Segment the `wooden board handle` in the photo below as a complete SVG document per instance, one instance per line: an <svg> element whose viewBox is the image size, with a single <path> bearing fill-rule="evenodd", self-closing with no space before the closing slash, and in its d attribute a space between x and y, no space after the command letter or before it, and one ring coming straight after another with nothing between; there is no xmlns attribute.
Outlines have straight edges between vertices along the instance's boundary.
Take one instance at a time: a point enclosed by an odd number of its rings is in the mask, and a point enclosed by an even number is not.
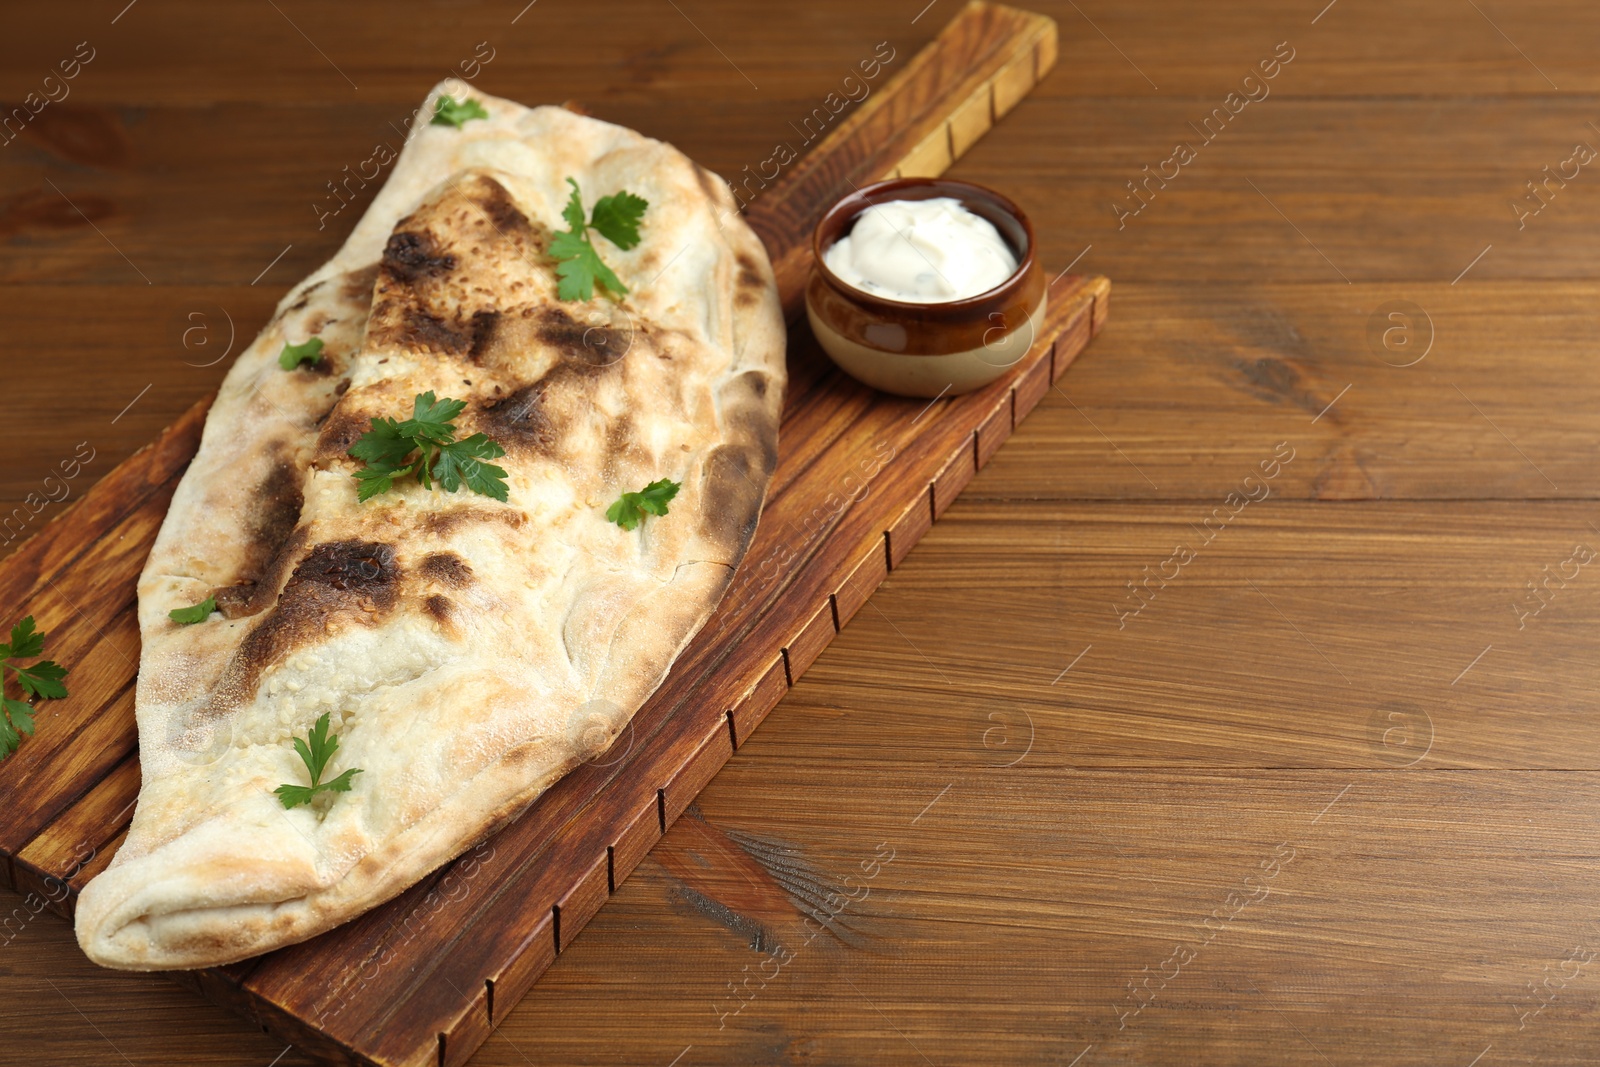
<svg viewBox="0 0 1600 1067"><path fill-rule="evenodd" d="M803 310L804 290L812 263L811 236L816 223L845 189L893 177L936 177L944 172L1035 86L1054 65L1057 55L1057 28L1053 19L1010 7L973 0L930 43L784 174L769 182L747 167L730 181L750 224L765 244L774 267L786 317L791 321Z"/></svg>

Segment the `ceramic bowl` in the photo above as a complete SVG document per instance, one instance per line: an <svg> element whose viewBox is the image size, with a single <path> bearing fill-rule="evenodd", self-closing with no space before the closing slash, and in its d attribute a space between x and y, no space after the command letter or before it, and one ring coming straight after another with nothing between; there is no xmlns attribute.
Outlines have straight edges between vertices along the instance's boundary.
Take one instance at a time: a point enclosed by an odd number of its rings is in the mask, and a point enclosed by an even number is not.
<svg viewBox="0 0 1600 1067"><path fill-rule="evenodd" d="M1026 355L1042 325L1046 302L1046 282L1036 263L1034 233L1028 217L1010 199L979 185L946 179L904 178L874 183L843 197L824 216L813 233L814 266L806 290L807 314L815 336L834 362L854 377L872 387L905 396L928 397L968 392L996 379ZM954 198L968 210L992 223L1018 260L1018 267L1000 286L971 297L939 303L905 302L867 293L842 280L825 265L825 252L850 231L860 213L869 206L897 200L922 200L942 197Z"/></svg>

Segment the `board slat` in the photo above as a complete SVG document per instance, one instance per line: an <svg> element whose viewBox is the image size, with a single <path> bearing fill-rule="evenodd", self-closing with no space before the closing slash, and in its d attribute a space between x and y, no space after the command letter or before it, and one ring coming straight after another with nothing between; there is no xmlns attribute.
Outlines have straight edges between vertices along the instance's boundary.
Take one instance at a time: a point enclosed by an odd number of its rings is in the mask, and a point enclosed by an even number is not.
<svg viewBox="0 0 1600 1067"><path fill-rule="evenodd" d="M776 705L788 688L782 657L774 657L755 682L751 684L735 703L731 711L736 744L747 738ZM881 553L874 549L867 554L872 558L881 558ZM863 603L870 592L862 596Z"/></svg>
<svg viewBox="0 0 1600 1067"><path fill-rule="evenodd" d="M18 892L38 894L51 902L52 910L71 919L78 890L108 863L115 850L108 843L118 843L130 823L139 788L140 774L138 759L130 754L49 826L47 831L36 836L14 859L15 885ZM63 896L54 891L57 884L64 881L72 890Z"/></svg>
<svg viewBox="0 0 1600 1067"><path fill-rule="evenodd" d="M384 905L316 939L243 963L178 976L180 981L328 1062L395 1065L463 1063L556 958L839 631L1014 428L1023 388L1028 410L1102 322L1110 285L1103 279L1066 276L1053 281L1045 324L1030 354L1004 379L970 395L927 402L877 394L834 369L803 327L790 331L790 373L778 463L757 535L719 609L610 751L567 775L511 824ZM138 655L134 584L172 493L198 443L208 397L0 567L0 602L34 612L52 633L51 652L72 664L73 698L48 705L39 735L0 768L0 792L19 815L0 830L6 877L68 915L76 892L105 865L125 834L138 785L132 685ZM1054 62L1055 25L1040 16L974 1L893 79L747 210L772 255L786 312L794 319L811 265L810 230L823 210L850 185L892 175L941 172L1023 96Z"/></svg>
<svg viewBox="0 0 1600 1067"><path fill-rule="evenodd" d="M781 650L788 683L791 687L805 672L838 631L834 616L834 609L831 598L820 605Z"/></svg>
<svg viewBox="0 0 1600 1067"><path fill-rule="evenodd" d="M105 539L107 530L146 504L153 493L169 493L195 453L210 400L209 396L195 404L156 441L137 452L94 485L71 509L60 512L6 558L0 572L0 603L14 604L28 600L41 586L67 570L81 554ZM164 498L157 509L164 515L166 507Z"/></svg>

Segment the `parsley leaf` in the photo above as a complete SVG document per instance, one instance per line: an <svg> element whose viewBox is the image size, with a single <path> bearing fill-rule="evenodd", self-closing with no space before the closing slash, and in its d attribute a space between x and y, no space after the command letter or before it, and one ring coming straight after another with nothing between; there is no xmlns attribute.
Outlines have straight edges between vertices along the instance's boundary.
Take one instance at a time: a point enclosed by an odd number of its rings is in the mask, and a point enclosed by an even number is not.
<svg viewBox="0 0 1600 1067"><path fill-rule="evenodd" d="M313 337L298 345L285 344L279 355L279 368L290 372L303 363L317 364L321 360L324 343L320 337Z"/></svg>
<svg viewBox="0 0 1600 1067"><path fill-rule="evenodd" d="M321 776L327 764L338 748L338 737L329 735L330 713L324 713L311 728L305 741L298 737L292 738L293 745L307 768L311 783L310 787L288 784L281 785L273 790L287 810L308 803L320 792L347 792L351 789L353 776L363 771L358 768L349 769L328 782L321 782Z"/></svg>
<svg viewBox="0 0 1600 1067"><path fill-rule="evenodd" d="M467 98L459 102L447 95L441 95L436 102L435 112L431 122L437 125L450 125L460 129L468 120L489 118L488 113L479 102L471 98Z"/></svg>
<svg viewBox="0 0 1600 1067"><path fill-rule="evenodd" d="M586 224L580 189L576 181L568 177L572 192L562 214L569 227L568 231L554 234L548 252L557 263L558 295L561 300L587 300L592 298L596 282L615 298L625 295L629 290L601 259L587 232L590 227L625 251L639 244L639 223L648 205L646 200L625 191L601 198L596 203L590 219Z"/></svg>
<svg viewBox="0 0 1600 1067"><path fill-rule="evenodd" d="M572 234L581 238L585 227L585 215L581 197L581 192L576 180L568 176L567 181L573 188L562 214Z"/></svg>
<svg viewBox="0 0 1600 1067"><path fill-rule="evenodd" d="M549 246L551 255L557 259L558 298L569 302L592 299L594 286L597 282L609 292L617 296L624 295L629 291L599 257L598 253L587 239L568 233L557 233Z"/></svg>
<svg viewBox="0 0 1600 1067"><path fill-rule="evenodd" d="M351 456L382 467L399 467L416 447L411 437L401 431L399 422L391 418L378 417L373 419L369 429L348 451Z"/></svg>
<svg viewBox="0 0 1600 1067"><path fill-rule="evenodd" d="M647 200L622 190L610 196L600 198L595 204L590 225L623 250L633 249L639 242L639 223L648 205Z"/></svg>
<svg viewBox="0 0 1600 1067"><path fill-rule="evenodd" d="M42 654L44 634L37 630L34 617L30 615L12 628L10 644L0 645L0 658L30 658Z"/></svg>
<svg viewBox="0 0 1600 1067"><path fill-rule="evenodd" d="M34 726L32 718L32 707L24 701L7 698L0 698L0 706L3 706L3 714L0 714L0 760L16 751L21 742L21 735L33 736Z"/></svg>
<svg viewBox="0 0 1600 1067"><path fill-rule="evenodd" d="M637 492L626 492L606 510L606 519L629 531L636 528L647 514L665 516L668 512L667 504L673 499L681 488L681 484L668 479L661 479L647 485L644 490Z"/></svg>
<svg viewBox="0 0 1600 1067"><path fill-rule="evenodd" d="M444 490L452 493L459 490L463 482L474 492L505 501L507 496L503 469L477 461L504 456L504 449L483 434L477 433L461 441L447 444L441 448L433 473Z"/></svg>
<svg viewBox="0 0 1600 1067"><path fill-rule="evenodd" d="M57 699L65 698L68 693L62 682L68 672L60 665L51 661L42 661L29 668L12 666L19 684L27 694L40 698Z"/></svg>
<svg viewBox="0 0 1600 1067"><path fill-rule="evenodd" d="M214 596L210 596L203 601L190 607L180 608L169 611L169 618L174 622L185 625L197 624L206 621L217 608Z"/></svg>
<svg viewBox="0 0 1600 1067"><path fill-rule="evenodd" d="M43 654L45 634L37 630L34 618L30 615L12 628L9 643L0 643L0 682L4 681L4 670L9 670L25 693L36 698L57 699L68 697L68 691L62 683L67 673L67 669L52 661L41 660L28 667L21 666L14 660L34 658ZM28 701L6 697L0 690L0 761L16 751L23 735L32 736L34 732L33 707Z"/></svg>
<svg viewBox="0 0 1600 1067"><path fill-rule="evenodd" d="M364 501L391 490L395 480L413 474L424 488L431 488L435 479L446 492L457 492L464 483L469 490L503 502L508 500L507 472L501 467L485 461L505 456L504 448L480 432L457 442L454 421L467 406L464 400L436 397L432 390L414 397L412 417L403 421L382 417L373 419L370 429L349 449L349 454L367 465L353 474L358 484L358 501Z"/></svg>
<svg viewBox="0 0 1600 1067"><path fill-rule="evenodd" d="M363 502L374 497L390 491L393 487L393 473L379 468L368 467L355 472L354 476L358 483L358 502Z"/></svg>
<svg viewBox="0 0 1600 1067"><path fill-rule="evenodd" d="M453 420L466 408L466 401L447 398L439 399L430 391L415 398L413 417L400 425L401 431L405 436L428 440L442 444L453 440L455 431Z"/></svg>

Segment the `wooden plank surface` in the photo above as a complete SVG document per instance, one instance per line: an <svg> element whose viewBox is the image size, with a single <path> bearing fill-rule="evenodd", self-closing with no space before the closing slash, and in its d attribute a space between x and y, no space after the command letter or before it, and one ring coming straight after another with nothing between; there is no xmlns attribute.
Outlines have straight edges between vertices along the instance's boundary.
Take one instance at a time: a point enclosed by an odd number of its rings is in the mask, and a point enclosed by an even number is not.
<svg viewBox="0 0 1600 1067"><path fill-rule="evenodd" d="M953 169L1016 196L1034 218L1047 261L1117 278L1118 313L1089 353L963 491L870 601L839 596L850 622L649 855L629 837L630 877L487 1041L474 1064L1035 1063L1531 1064L1588 1062L1600 1036L1593 831L1595 610L1587 565L1519 628L1516 605L1581 542L1594 546L1596 200L1588 166L1520 230L1509 203L1582 140L1599 147L1598 11L1575 0L1076 4L1038 3L1061 27L1059 70ZM524 100L583 98L601 115L657 132L725 174L755 164L881 40L907 60L950 17L945 5L605 4L616 24L594 35L592 5L432 6L207 6L120 0L86 9L19 8L0 37L0 94L19 99L85 36L102 51L73 84L88 147L49 147L30 135L0 150L4 245L0 343L25 446L0 477L0 499L17 506L87 438L98 452L72 486L73 498L212 387L221 371L181 342L193 311L252 336L283 285L327 256L339 234L315 229L314 195L341 165L359 163L426 86L488 38L499 50L479 83ZM14 914L0 956L10 1057L49 1064L310 1062L165 980L100 972L81 959L65 924L6 893ZM1122 229L1109 206L1285 40L1295 60ZM1285 440L1296 457L1122 629L1130 593ZM1368 341L1373 314L1402 299L1430 313L1438 344L1415 366ZM151 286L50 190L48 177L151 277ZM353 91L295 25L361 86ZM777 660L762 692L784 692Z"/></svg>

